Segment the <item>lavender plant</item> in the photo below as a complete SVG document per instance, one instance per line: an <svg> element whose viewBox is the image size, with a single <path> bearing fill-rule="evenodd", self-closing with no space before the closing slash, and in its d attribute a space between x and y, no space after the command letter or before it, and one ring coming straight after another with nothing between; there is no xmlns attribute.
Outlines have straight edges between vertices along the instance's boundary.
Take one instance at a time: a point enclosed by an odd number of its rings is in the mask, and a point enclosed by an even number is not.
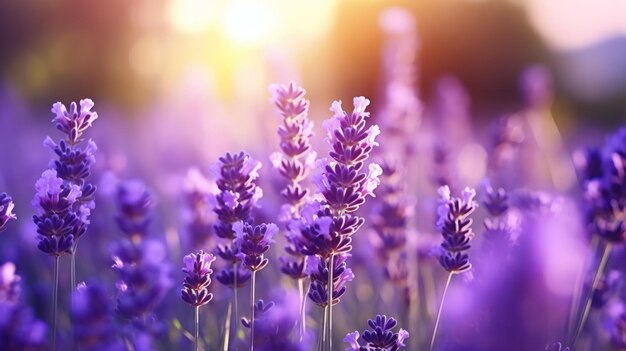
<svg viewBox="0 0 626 351"><path fill-rule="evenodd" d="M213 211L217 214L218 220L214 227L215 232L218 237L228 240L226 244L217 244L217 255L227 262L227 267L222 269L216 277L217 281L233 290L233 298L232 302L235 322L238 318L237 289L243 286L251 277L251 273L240 266L241 259L239 253L239 247L234 243L236 236L232 225L239 221L247 223L252 221L252 210L262 195L262 190L257 185L258 171L262 165L243 152L236 154L227 153L219 159L217 164L213 166L212 171L218 190L213 199L214 203ZM228 349L230 329L225 327L224 348ZM230 323L228 317L226 323ZM239 328L235 327L235 331Z"/></svg>
<svg viewBox="0 0 626 351"><path fill-rule="evenodd" d="M287 244L285 248L288 258L281 257L281 271L288 276L297 281L300 294L300 336L303 337L306 326L305 309L306 293L304 288L305 268L305 256L301 252L300 236L297 230L290 228L297 225L292 223L300 218L300 209L310 195L310 191L302 184L313 165L316 155L311 149L310 140L313 135L313 123L308 119L309 101L304 98L305 90L291 81L288 85L272 85L270 89L273 95L272 99L280 114L282 123L278 129L281 153L275 152L269 157L273 165L287 182L281 193L286 202L281 209L281 218L286 224L287 238Z"/></svg>
<svg viewBox="0 0 626 351"><path fill-rule="evenodd" d="M470 242L474 236L471 226L473 221L469 216L474 212L478 205L474 198L476 194L475 190L470 188L465 188L462 193L462 198L451 197L450 189L446 186L441 186L438 191L440 196L438 211L438 216L437 227L441 233L444 239L441 245L441 251L439 255L439 263L448 273L448 275L436 319L430 344L429 350L433 349L439 323L447 292L453 275L467 272L472 268L467 252L470 248Z"/></svg>
<svg viewBox="0 0 626 351"><path fill-rule="evenodd" d="M196 254L190 254L185 256L183 260L184 264L183 271L186 275L183 284L183 288L181 292L183 301L193 306L195 311L195 337L194 342L196 351L199 349L199 307L207 304L212 300L213 295L208 289L211 282L211 275L213 272L210 265L217 259L214 255L201 250Z"/></svg>
<svg viewBox="0 0 626 351"><path fill-rule="evenodd" d="M97 113L92 110L94 103L91 99L81 99L78 105L72 101L69 112L63 103L58 102L53 105L52 111L55 115L52 121L58 130L64 134L65 138L56 143L50 137L46 137L44 145L50 148L56 155L57 159L51 161L49 167L56 170L59 177L69 184L76 185L80 190L80 195L73 206L75 211L79 216L80 222L74 237L74 241L70 253L71 265L70 270L71 286L74 290L76 286L76 253L79 240L86 231L91 212L95 207L95 200L96 186L86 181L95 162L94 154L97 149L95 142L89 139L84 147L82 145L84 141L83 135L98 117Z"/></svg>
<svg viewBox="0 0 626 351"><path fill-rule="evenodd" d="M367 174L363 170L364 165L374 147L378 145L375 140L380 131L376 125L367 127L367 120L370 115L366 110L370 100L358 96L354 100L354 111L348 115L341 107L341 102L336 101L330 106L334 117L322 123L328 134L327 142L332 146L329 155L332 160L319 160L320 174L316 174L313 179L317 186L323 200L319 205L316 215L305 219L302 232L303 240L303 253L307 255L317 255L322 263L318 265L318 276L327 275L325 312L323 340L323 344L328 343L328 349L332 350L332 306L340 301L334 299L334 292L340 283L342 289L345 282L340 276L335 276L335 259L337 255L351 252L351 236L364 224L364 218L351 215L365 202L366 195L374 196L373 192L380 182L378 178L382 172L381 167L374 163L369 164ZM315 296L314 289L321 290L321 286L315 287L313 277L309 297Z"/></svg>

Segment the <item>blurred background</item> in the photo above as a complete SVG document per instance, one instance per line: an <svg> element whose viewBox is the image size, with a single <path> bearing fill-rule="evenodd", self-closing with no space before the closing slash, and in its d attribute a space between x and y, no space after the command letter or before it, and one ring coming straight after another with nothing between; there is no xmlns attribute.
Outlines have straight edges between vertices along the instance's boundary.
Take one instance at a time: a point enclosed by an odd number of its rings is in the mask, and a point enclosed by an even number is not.
<svg viewBox="0 0 626 351"><path fill-rule="evenodd" d="M378 17L381 10L389 5L401 5L415 15L419 40L419 86L425 100L431 95L436 80L444 74L455 75L470 93L473 113L477 118L490 118L519 104L518 78L523 68L532 63L543 63L554 75L560 124L590 123L615 126L626 114L626 38L626 2L610 0L514 0L482 1L478 0L398 1L372 0L228 0L112 0L104 2L23 0L2 1L0 15L0 77L5 88L15 92L32 106L46 108L55 100L67 101L90 95L97 103L116 105L128 116L162 97L174 95L185 86L203 85L205 98L235 104L243 97L267 95L266 85L270 82L294 79L307 88L313 101L320 101L323 111L332 99L363 95L374 97L380 78L382 38Z"/></svg>

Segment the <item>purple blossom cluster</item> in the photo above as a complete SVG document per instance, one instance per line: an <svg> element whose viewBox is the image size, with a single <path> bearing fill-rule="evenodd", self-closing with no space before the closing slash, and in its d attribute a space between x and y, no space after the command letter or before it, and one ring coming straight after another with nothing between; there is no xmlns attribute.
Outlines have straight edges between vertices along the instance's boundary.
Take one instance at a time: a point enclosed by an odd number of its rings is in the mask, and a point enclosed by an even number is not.
<svg viewBox="0 0 626 351"><path fill-rule="evenodd" d="M347 334L343 341L351 346L345 351L395 351L405 347L405 340L409 338L409 333L405 329L400 329L397 333L392 330L397 326L397 321L393 318L389 318L384 315L377 315L375 319L368 320L368 324L371 329L364 331L362 335L357 331ZM360 336L365 344L361 345L358 341Z"/></svg>

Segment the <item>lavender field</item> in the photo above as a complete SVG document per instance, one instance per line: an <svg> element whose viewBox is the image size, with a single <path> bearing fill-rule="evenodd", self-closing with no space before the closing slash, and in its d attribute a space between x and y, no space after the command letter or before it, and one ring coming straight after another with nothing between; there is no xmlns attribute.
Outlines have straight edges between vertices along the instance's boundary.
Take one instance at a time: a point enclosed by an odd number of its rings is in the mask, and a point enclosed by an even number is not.
<svg viewBox="0 0 626 351"><path fill-rule="evenodd" d="M626 11L622 4L526 1L237 1L181 0L92 2L0 1L0 351L34 350L375 351L595 351L626 350L626 291L624 287L626 224L626 28L616 14Z"/></svg>

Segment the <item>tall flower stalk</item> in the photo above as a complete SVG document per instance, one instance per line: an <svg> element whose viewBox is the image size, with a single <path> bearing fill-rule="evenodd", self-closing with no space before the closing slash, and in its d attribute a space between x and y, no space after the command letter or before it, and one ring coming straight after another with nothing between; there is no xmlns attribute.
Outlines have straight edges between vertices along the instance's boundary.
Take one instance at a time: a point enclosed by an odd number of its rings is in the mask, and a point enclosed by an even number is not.
<svg viewBox="0 0 626 351"><path fill-rule="evenodd" d="M183 261L185 265L182 271L187 275L184 280L183 284L183 288L181 292L183 301L194 306L195 320L194 328L195 332L195 350L199 351L199 307L207 304L213 299L213 294L208 292L208 288L211 282L211 275L213 272L210 265L217 259L214 255L200 251L196 254L190 254L184 257Z"/></svg>
<svg viewBox="0 0 626 351"><path fill-rule="evenodd" d="M99 116L93 109L94 104L91 99L81 99L78 105L74 102L71 102L69 112L65 105L59 102L55 103L51 110L55 115L52 121L58 130L64 134L65 138L56 143L49 137L45 138L44 145L48 147L56 154L57 158L51 161L50 167L56 170L58 176L66 182L76 185L80 189L81 193L74 206L84 227L76 232L70 256L70 272L71 288L76 289L76 254L80 237L86 232L86 228L89 223L90 212L95 208L95 198L96 186L87 182L92 167L95 162L94 154L97 149L96 145L90 138L83 147L83 134Z"/></svg>
<svg viewBox="0 0 626 351"><path fill-rule="evenodd" d="M479 205L474 199L476 194L475 189L467 188L463 190L461 198L451 197L450 190L447 186L441 186L438 191L440 196L438 211L438 216L437 227L443 237L439 259L439 263L448 273L446 281L434 326L429 348L429 351L433 350L437 332L447 292L451 282L453 275L467 272L472 268L467 252L470 248L470 242L474 236L471 226L474 221L469 217Z"/></svg>
<svg viewBox="0 0 626 351"><path fill-rule="evenodd" d="M261 167L261 163L253 159L247 154L242 152L235 154L228 153L219 159L217 164L212 167L212 172L218 189L213 199L214 203L214 211L217 215L218 219L214 227L215 232L217 236L228 241L224 244L217 244L217 255L223 260L227 262L227 267L222 269L216 276L216 280L222 284L233 289L233 312L234 320L238 321L238 306L237 289L243 286L250 278L250 272L240 267L241 260L238 247L235 243L235 233L233 229L233 224L240 221L247 223L252 220L251 213L257 202L262 196L262 190L257 185L258 171ZM235 336L238 329L238 323L235 323ZM230 334L230 330L226 330L225 334Z"/></svg>
<svg viewBox="0 0 626 351"><path fill-rule="evenodd" d="M334 294L345 289L345 280L335 274L337 255L346 254L351 251L351 236L364 224L364 218L351 215L365 203L366 195L374 196L373 192L380 182L378 178L382 172L381 167L374 163L369 164L367 173L363 168L374 147L379 145L375 140L380 132L377 125L367 127L367 121L370 116L366 109L370 101L364 97L355 97L353 113L347 114L341 107L341 102L336 101L330 106L334 117L322 123L328 134L327 140L331 147L329 154L331 160L319 160L317 167L321 171L312 178L320 192L322 200L317 209L312 208L312 213L303 218L301 229L303 244L302 254L316 255L320 262L317 274L327 277L326 283L312 280L309 296L314 300L324 294L327 313L325 333L328 337L326 341L328 350L332 350L332 306L340 301ZM342 257L342 264L348 257Z"/></svg>
<svg viewBox="0 0 626 351"><path fill-rule="evenodd" d="M278 228L274 223L266 224L261 224L254 227L246 223L238 222L233 225L233 229L236 234L235 245L239 246L239 256L244 266L251 271L250 305L250 350L254 351L255 335L255 307L256 273L265 267L269 261L263 255L269 250L272 237L278 232Z"/></svg>
<svg viewBox="0 0 626 351"><path fill-rule="evenodd" d="M273 165L287 182L281 193L286 202L282 207L280 219L286 223L286 233L287 245L284 249L290 257L281 259L281 271L288 276L297 281L300 299L300 311L299 326L300 340L304 336L306 325L305 309L306 293L304 288L305 272L305 255L301 254L299 233L293 229L293 221L297 221L301 216L300 209L309 197L309 190L301 183L306 179L316 157L316 153L311 151L310 139L313 135L313 124L308 117L309 101L304 98L305 90L292 82L287 85L274 85L270 87L273 95L272 99L282 119L282 123L278 129L281 153L273 153L270 157Z"/></svg>

